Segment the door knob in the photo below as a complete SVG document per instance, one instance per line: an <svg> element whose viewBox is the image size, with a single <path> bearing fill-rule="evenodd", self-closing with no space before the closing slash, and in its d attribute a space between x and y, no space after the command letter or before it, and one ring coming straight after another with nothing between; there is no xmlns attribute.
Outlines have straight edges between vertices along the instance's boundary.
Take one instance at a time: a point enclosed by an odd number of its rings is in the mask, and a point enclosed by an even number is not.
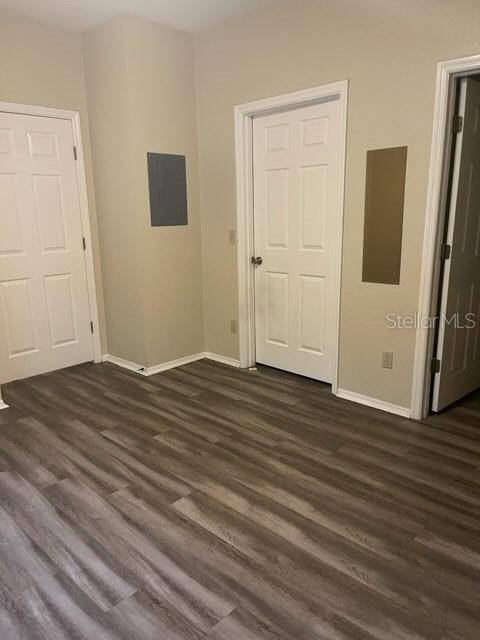
<svg viewBox="0 0 480 640"><path fill-rule="evenodd" d="M258 257L252 256L251 261L252 264L258 266L259 266L263 263L263 259L260 257Z"/></svg>

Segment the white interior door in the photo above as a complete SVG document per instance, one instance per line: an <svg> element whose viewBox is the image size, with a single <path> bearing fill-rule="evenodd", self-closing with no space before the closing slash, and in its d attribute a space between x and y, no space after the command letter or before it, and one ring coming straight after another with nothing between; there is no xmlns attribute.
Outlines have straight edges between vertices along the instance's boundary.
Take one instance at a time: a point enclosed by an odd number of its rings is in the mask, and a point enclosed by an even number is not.
<svg viewBox="0 0 480 640"><path fill-rule="evenodd" d="M437 358L440 362L440 372L435 375L432 409L439 411L480 386L480 330L479 326L480 312L480 82L465 78L461 83L459 112L463 119L463 130L457 134L453 172L451 199L447 236L447 242L451 247L451 258L446 261L441 303L441 317L447 320L440 324Z"/></svg>
<svg viewBox="0 0 480 640"><path fill-rule="evenodd" d="M336 255L341 212L339 205L340 173L340 105L338 99L310 106L256 118L253 123L254 219L255 253L263 262L255 267L255 306L256 358L258 362L331 383L334 359L334 315L337 311L334 301Z"/></svg>
<svg viewBox="0 0 480 640"><path fill-rule="evenodd" d="M73 149L73 136L71 120L13 114L1 112L0 117L0 383L68 366L93 359L93 348L77 179Z"/></svg>

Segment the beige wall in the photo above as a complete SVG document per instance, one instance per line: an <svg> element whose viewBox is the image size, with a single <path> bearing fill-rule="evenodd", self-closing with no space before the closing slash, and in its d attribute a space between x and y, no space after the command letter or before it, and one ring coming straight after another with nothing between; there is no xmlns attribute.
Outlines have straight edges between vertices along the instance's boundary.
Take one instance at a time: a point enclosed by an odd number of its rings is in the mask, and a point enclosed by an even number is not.
<svg viewBox="0 0 480 640"><path fill-rule="evenodd" d="M51 28L26 19L15 17L8 13L0 12L0 101L11 102L78 111L80 112L82 135L84 149L88 196L93 246L102 347L106 344L103 298L94 192L85 88L81 39L80 35Z"/></svg>
<svg viewBox="0 0 480 640"><path fill-rule="evenodd" d="M84 37L85 60L90 123L92 132L94 165L106 301L109 354L150 366L203 351L202 281L198 181L195 83L192 36L134 16L121 16L86 33ZM189 226L163 228L150 226L146 155L148 151L186 155L189 216Z"/></svg>
<svg viewBox="0 0 480 640"><path fill-rule="evenodd" d="M410 405L414 344L414 331L389 331L384 324L388 312L411 314L417 309L422 241L432 123L436 63L441 60L480 52L480 6L476 0L405 0L400 4L390 0L290 0L208 30L194 37L139 18L124 15L84 34L84 53L93 154L110 353L149 366L204 350L238 358L238 338L230 332L230 320L237 317L236 250L228 242L228 231L236 227L233 105L342 79L350 79L341 329L340 387L404 406ZM0 100L78 110L81 114L100 306L103 310L81 36L3 14L0 18ZM408 145L408 159L401 278L399 287L361 283L365 165L367 149ZM150 228L146 163L147 150L187 155L189 207L189 227ZM394 370L380 368L381 350L395 351Z"/></svg>
<svg viewBox="0 0 480 640"><path fill-rule="evenodd" d="M89 117L92 139L92 150L102 263L107 330L107 353L141 364L145 364L144 314L140 283L141 223L139 216L134 214L134 197L130 166L133 150L134 121L131 115L131 98L125 24L119 19L87 32L84 38L85 71L87 88Z"/></svg>
<svg viewBox="0 0 480 640"><path fill-rule="evenodd" d="M417 310L434 98L436 65L439 60L480 53L480 4L475 0L423 0L386 1L382 0L292 0L200 33L196 38L197 86L203 252L206 350L238 358L237 337L230 333L229 319L237 317L236 252L228 243L228 230L235 228L235 187L233 105L339 80L350 79L341 327L340 387L406 407L410 405L415 335L413 331L394 331L386 329L385 315L390 312L410 314ZM400 286L361 284L366 151L370 149L408 145L408 159L401 278ZM394 351L394 370L381 369L381 350Z"/></svg>

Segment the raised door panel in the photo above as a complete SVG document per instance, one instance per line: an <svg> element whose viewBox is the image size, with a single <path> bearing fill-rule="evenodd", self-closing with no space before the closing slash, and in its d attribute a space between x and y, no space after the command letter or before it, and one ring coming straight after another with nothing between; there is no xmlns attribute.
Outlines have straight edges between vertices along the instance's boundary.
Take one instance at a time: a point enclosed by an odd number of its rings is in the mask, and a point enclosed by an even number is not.
<svg viewBox="0 0 480 640"><path fill-rule="evenodd" d="M45 277L44 280L52 348L56 348L61 346L70 345L78 341L78 336L72 286L72 274L60 274Z"/></svg>
<svg viewBox="0 0 480 640"><path fill-rule="evenodd" d="M13 144L13 134L11 129L5 128L0 128L0 156L8 156L12 154Z"/></svg>
<svg viewBox="0 0 480 640"><path fill-rule="evenodd" d="M13 173L0 173L0 256L13 255L20 255L24 253L24 248L21 228L20 207L18 192L17 176Z"/></svg>
<svg viewBox="0 0 480 640"><path fill-rule="evenodd" d="M470 330L473 335L471 340L472 346L472 350L471 355L473 364L476 366L480 363L480 283L476 283L475 285L473 298L474 302L472 311L474 316L469 319L475 323L475 327Z"/></svg>
<svg viewBox="0 0 480 640"><path fill-rule="evenodd" d="M469 330L465 327L467 326L465 321L471 308L472 302L473 286L469 285L456 293L455 308L455 314L446 320L453 323L454 327L450 360L450 373L454 375L461 373L466 369L468 358L468 352Z"/></svg>
<svg viewBox="0 0 480 640"><path fill-rule="evenodd" d="M300 288L301 294L300 315L301 313L300 322L301 331L300 346L301 350L317 354L324 354L325 320L325 278L320 276L300 275Z"/></svg>
<svg viewBox="0 0 480 640"><path fill-rule="evenodd" d="M12 358L32 353L38 351L38 344L35 327L34 311L32 303L31 281L27 279L0 282L0 297L5 333L8 357Z"/></svg>
<svg viewBox="0 0 480 640"><path fill-rule="evenodd" d="M269 343L288 347L289 291L288 293L289 278L287 273L276 273L268 272L266 276L267 317L266 320L266 338Z"/></svg>
<svg viewBox="0 0 480 640"><path fill-rule="evenodd" d="M318 118L311 118L302 120L302 144L304 149L310 149L328 144L329 140L329 116L323 116Z"/></svg>
<svg viewBox="0 0 480 640"><path fill-rule="evenodd" d="M65 223L65 207L62 186L62 180L60 176L56 175L33 175L32 180L35 208L35 213L39 234L41 252L61 251L65 251L67 247Z"/></svg>
<svg viewBox="0 0 480 640"><path fill-rule="evenodd" d="M59 157L58 149L57 132L40 131L27 131L26 133L29 155L30 159L37 158L51 158L58 159Z"/></svg>
<svg viewBox="0 0 480 640"><path fill-rule="evenodd" d="M289 169L268 170L265 175L266 197L267 235L267 248L288 248L288 222L289 205L288 201L289 195Z"/></svg>
<svg viewBox="0 0 480 640"><path fill-rule="evenodd" d="M312 250L321 250L325 248L326 238L327 208L328 165L318 165L302 167L302 222L301 243L302 249Z"/></svg>
<svg viewBox="0 0 480 640"><path fill-rule="evenodd" d="M287 122L266 127L265 132L265 151L267 155L281 151L288 151L289 147L290 133L290 126Z"/></svg>
<svg viewBox="0 0 480 640"><path fill-rule="evenodd" d="M457 226L463 228L462 233L463 238L461 251L462 250L463 255L472 253L476 244L476 238L472 234L474 222L478 221L478 211L472 211L473 206L472 197L474 190L473 179L474 181L474 171L475 167L473 163L471 163L467 173L468 173L467 184L465 185L467 193L464 203L464 209L457 212Z"/></svg>

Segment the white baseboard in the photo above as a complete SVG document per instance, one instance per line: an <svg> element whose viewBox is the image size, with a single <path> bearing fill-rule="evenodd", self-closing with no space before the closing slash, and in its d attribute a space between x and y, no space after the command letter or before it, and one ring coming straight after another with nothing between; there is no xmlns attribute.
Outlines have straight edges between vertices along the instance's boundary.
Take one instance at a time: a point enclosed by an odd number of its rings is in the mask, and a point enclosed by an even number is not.
<svg viewBox="0 0 480 640"><path fill-rule="evenodd" d="M127 360L108 354L104 354L102 357L102 361L111 363L123 368L139 373L144 374L145 369L143 365L137 364Z"/></svg>
<svg viewBox="0 0 480 640"><path fill-rule="evenodd" d="M118 357L108 354L102 355L102 361L111 363L144 376L149 376L202 359L207 358L213 360L235 367L240 367L239 361L231 358L208 352L202 352L193 355L184 357L149 367L134 363Z"/></svg>
<svg viewBox="0 0 480 640"><path fill-rule="evenodd" d="M205 358L227 365L238 368L240 367L240 362L239 360L228 357L218 354L210 352L206 352L203 354Z"/></svg>
<svg viewBox="0 0 480 640"><path fill-rule="evenodd" d="M187 364L205 358L204 352L184 357L163 363L150 367L146 368L143 375L149 376L158 373Z"/></svg>
<svg viewBox="0 0 480 640"><path fill-rule="evenodd" d="M403 407L377 399L343 389L338 389L336 395L341 398L351 401L374 408L394 414L407 418L410 418L411 414L410 408Z"/></svg>

